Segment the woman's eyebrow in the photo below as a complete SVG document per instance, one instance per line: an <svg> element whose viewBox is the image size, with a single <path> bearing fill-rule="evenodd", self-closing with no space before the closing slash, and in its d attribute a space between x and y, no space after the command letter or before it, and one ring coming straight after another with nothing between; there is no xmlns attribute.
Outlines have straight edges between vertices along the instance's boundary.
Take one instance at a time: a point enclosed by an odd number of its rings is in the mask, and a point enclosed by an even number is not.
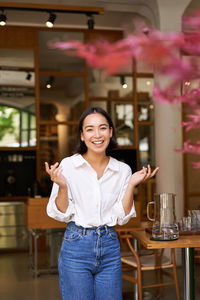
<svg viewBox="0 0 200 300"><path fill-rule="evenodd" d="M108 127L110 125L106 124L102 123L104 124L99 125L102 126L107 126Z"/></svg>
<svg viewBox="0 0 200 300"><path fill-rule="evenodd" d="M94 127L93 125L92 125L87 125L83 128Z"/></svg>
<svg viewBox="0 0 200 300"><path fill-rule="evenodd" d="M110 125L106 124L102 123L104 124L100 124L99 127L101 126L105 126L108 127ZM94 127L94 125L93 125L87 125L83 128Z"/></svg>

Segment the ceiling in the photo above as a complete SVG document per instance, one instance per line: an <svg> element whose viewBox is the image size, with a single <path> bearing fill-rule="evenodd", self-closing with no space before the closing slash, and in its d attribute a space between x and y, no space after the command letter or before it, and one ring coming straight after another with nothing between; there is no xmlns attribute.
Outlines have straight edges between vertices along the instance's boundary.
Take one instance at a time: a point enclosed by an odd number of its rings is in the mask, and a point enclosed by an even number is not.
<svg viewBox="0 0 200 300"><path fill-rule="evenodd" d="M158 9L157 0L98 0L100 1L92 0L26 0L16 1L4 0L3 3L29 3L81 6L100 7L104 7L104 15L95 15L95 29L108 29L121 30L126 26L132 24L134 18L142 17L153 25L159 27ZM78 40L82 42L83 38L81 33L70 32L64 33L67 36L63 36L63 32L58 32L49 31L49 33L41 31L39 35L39 57L41 57L40 64L41 69L55 69L64 61L63 66L64 70L69 69L72 71L82 71L81 67L82 63L80 59L73 57L69 57L59 50L51 51L48 46L48 41L56 39L64 40ZM34 59L32 51L9 51L8 49L0 50L0 66L14 67L33 68ZM37 26L45 26L45 22L48 17L48 13L39 12L7 11L8 25ZM26 80L27 71L22 70L0 70L0 86L6 85L13 85L17 87L17 93L20 99L19 87L32 88L34 84L34 73L30 81ZM70 14L58 13L54 28L87 28L87 17L83 14ZM64 83L62 78L56 78L56 82L59 86L64 85L68 95L73 95L74 91L78 92L77 86L81 86L81 84L75 84L75 88L67 83L67 78ZM12 100L12 90L9 95L8 91L0 91L0 99L3 95L5 101ZM45 82L48 78L44 76L41 80L41 85L45 87ZM30 90L20 93L30 98L29 91ZM200 0L193 0L190 4L194 6Z"/></svg>
<svg viewBox="0 0 200 300"><path fill-rule="evenodd" d="M145 16L149 15L153 21L155 18L149 5L155 6L156 0L148 0L140 1L136 0L106 1L102 0L98 1L92 0L75 0L71 1L61 0L30 0L24 1L1 1L4 2L16 2L48 4L67 5L89 6L104 7L105 14L101 15L95 16L95 28L112 29L122 29L125 25L130 24L135 16L140 14ZM34 84L34 75L32 72L32 77L30 81L26 81L26 71L22 70L8 69L4 70L0 70L0 84L1 88L6 85L9 86L15 86L16 90L9 91L8 88L0 91L0 102L15 102L15 97L18 96L18 105L23 106L23 99L26 99L25 105L30 104L31 101L34 101L34 96L32 91L30 96L29 91L23 88L31 89ZM48 34L41 31L39 35L39 47L40 51L39 55L41 58L40 65L41 69L55 69L61 62L65 61L64 69L74 68L70 71L81 71L81 66L82 62L77 58L68 57L59 50L54 50L52 55L52 52L48 47L47 42L55 38L58 39L58 32L49 32L50 36ZM18 68L23 67L24 69L29 68L33 68L33 52L31 51L16 50L16 51L6 49L2 51L0 48L0 66L4 66ZM45 26L44 24L48 15L43 13L17 11L6 11L8 21L7 25L40 26ZM69 14L58 14L55 24L55 28L60 27L87 28L85 15ZM62 84L62 78L56 78L56 82L58 86L64 85L66 93L70 96L74 96L74 91L78 92L78 86L82 91L82 85L81 81L77 84L75 81L75 86L69 85L67 77ZM72 33L68 32L64 38L67 40L78 40L82 42L83 40L81 33ZM45 83L48 78L41 78L41 87L46 85ZM60 39L63 40L63 35ZM63 59L63 54L66 57Z"/></svg>
<svg viewBox="0 0 200 300"><path fill-rule="evenodd" d="M120 29L124 27L124 25L130 24L135 15L140 15L148 19L152 24L156 26L158 25L157 16L157 0L121 0L117 1L109 0L110 1L102 0L97 1L93 0L34 0L11 1L7 0L1 2L15 3L19 2L28 4L29 3L48 4L81 6L102 7L104 8L104 15L95 16L95 28L99 28ZM7 11L8 24L15 25L21 25L40 26L44 24L49 14L37 12L11 11ZM57 14L57 18L54 26L71 27L78 27L87 28L85 15L75 14L65 14Z"/></svg>

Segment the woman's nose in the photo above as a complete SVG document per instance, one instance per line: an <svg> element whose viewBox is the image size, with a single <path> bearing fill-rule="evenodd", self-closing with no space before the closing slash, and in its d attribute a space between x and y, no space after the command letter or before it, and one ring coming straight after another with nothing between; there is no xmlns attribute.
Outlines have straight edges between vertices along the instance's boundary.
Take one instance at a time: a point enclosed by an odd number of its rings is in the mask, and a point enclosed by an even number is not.
<svg viewBox="0 0 200 300"><path fill-rule="evenodd" d="M96 129L95 132L95 137L99 137L100 136L100 132L99 129Z"/></svg>

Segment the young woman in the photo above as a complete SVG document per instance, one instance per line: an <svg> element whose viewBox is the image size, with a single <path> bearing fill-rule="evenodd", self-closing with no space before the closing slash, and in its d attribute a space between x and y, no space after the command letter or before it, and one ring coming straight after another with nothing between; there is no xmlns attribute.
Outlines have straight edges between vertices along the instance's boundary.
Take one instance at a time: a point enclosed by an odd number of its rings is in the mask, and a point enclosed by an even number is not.
<svg viewBox="0 0 200 300"><path fill-rule="evenodd" d="M115 224L124 225L130 218L136 216L135 212L133 196L135 187L140 183L156 174L159 168L156 168L152 173L150 166L146 167L132 175L130 167L126 164L115 159L109 156L109 151L116 146L116 142L114 129L112 121L109 116L103 109L96 107L85 110L80 118L78 130L78 142L75 155L63 159L59 166L58 162L49 167L48 163L45 163L46 170L54 183L47 208L48 215L54 219L68 223L64 236L59 258L59 274L60 288L63 300L122 300L122 276L120 256L120 247L117 234L114 228Z"/></svg>

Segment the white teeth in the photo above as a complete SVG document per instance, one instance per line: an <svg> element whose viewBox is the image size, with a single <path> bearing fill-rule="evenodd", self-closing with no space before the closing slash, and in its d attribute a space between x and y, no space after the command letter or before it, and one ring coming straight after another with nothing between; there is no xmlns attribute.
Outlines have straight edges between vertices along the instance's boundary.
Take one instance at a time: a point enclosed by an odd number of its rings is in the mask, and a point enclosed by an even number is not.
<svg viewBox="0 0 200 300"><path fill-rule="evenodd" d="M92 143L96 144L102 144L104 142L102 141L99 141L95 142Z"/></svg>

